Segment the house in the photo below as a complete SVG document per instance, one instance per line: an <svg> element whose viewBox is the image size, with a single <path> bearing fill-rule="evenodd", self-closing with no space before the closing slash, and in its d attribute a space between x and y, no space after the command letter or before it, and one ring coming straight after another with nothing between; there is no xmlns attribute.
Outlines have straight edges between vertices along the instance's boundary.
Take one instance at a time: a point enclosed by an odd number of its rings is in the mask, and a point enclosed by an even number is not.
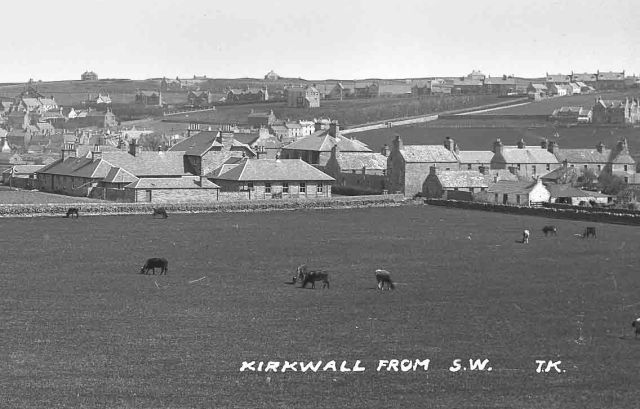
<svg viewBox="0 0 640 409"><path fill-rule="evenodd" d="M24 189L34 189L38 187L37 180L37 176L36 172L45 165L14 165L2 173L2 182L8 186Z"/></svg>
<svg viewBox="0 0 640 409"><path fill-rule="evenodd" d="M486 191L489 187L488 178L483 174L476 170L441 170L434 166L430 168L430 171L423 185L422 194L428 198L438 198L456 200L467 200L471 201L474 193Z"/></svg>
<svg viewBox="0 0 640 409"><path fill-rule="evenodd" d="M626 88L625 79L625 71L619 72L601 72L598 70L596 74L596 83L595 88L598 90L624 89Z"/></svg>
<svg viewBox="0 0 640 409"><path fill-rule="evenodd" d="M214 104L214 98L213 94L209 91L199 91L189 90L187 93L187 105L191 107L198 108L207 108Z"/></svg>
<svg viewBox="0 0 640 409"><path fill-rule="evenodd" d="M452 85L451 94L477 94L481 93L483 88L483 84L481 80L473 79L463 77L460 79L454 79Z"/></svg>
<svg viewBox="0 0 640 409"><path fill-rule="evenodd" d="M456 153L459 159L459 168L462 170L474 170L478 171L487 170L490 168L491 160L494 156L494 152L490 151L473 151L461 150Z"/></svg>
<svg viewBox="0 0 640 409"><path fill-rule="evenodd" d="M523 139L518 142L516 146L504 146L498 137L494 143L493 151L494 155L491 160L490 169L507 169L522 178L531 180L549 172L560 166L559 162L555 155L546 148L542 146L536 147L527 147Z"/></svg>
<svg viewBox="0 0 640 409"><path fill-rule="evenodd" d="M185 171L191 174L198 176L206 175L218 167L230 157L236 157L257 158L257 153L249 146L234 139L234 132L220 131L202 131L175 145L170 148L168 152L183 152Z"/></svg>
<svg viewBox="0 0 640 409"><path fill-rule="evenodd" d="M547 94L551 96L566 96L567 92L565 88L560 84L551 83L547 83L546 87L547 89ZM534 83L531 84L534 89L533 91L535 92L539 90L542 90L543 85L541 84L533 84ZM528 89L528 93L532 90Z"/></svg>
<svg viewBox="0 0 640 409"><path fill-rule="evenodd" d="M255 112L252 108L248 116L248 123L251 127L256 128L265 127L269 127L275 124L277 120L277 118L272 110L265 112Z"/></svg>
<svg viewBox="0 0 640 409"><path fill-rule="evenodd" d="M609 149L601 142L597 144L594 148L570 149L560 149L558 142L549 142L547 146L548 150L553 153L560 163L569 168L574 168L580 173L588 169L594 172L595 175L605 172L619 176L627 183L635 184L638 177L636 171L636 161L630 156L629 149L626 139L621 139L613 149ZM547 142L543 141L540 146L544 147Z"/></svg>
<svg viewBox="0 0 640 409"><path fill-rule="evenodd" d="M162 95L161 91L137 90L135 97L135 103L140 104L147 106L163 106L163 102Z"/></svg>
<svg viewBox="0 0 640 409"><path fill-rule="evenodd" d="M549 191L543 184L541 179L538 178L536 181L520 181L516 182L508 181L499 181L490 185L485 192L475 196L478 200L497 204L526 206L530 206L549 202L551 195Z"/></svg>
<svg viewBox="0 0 640 409"><path fill-rule="evenodd" d="M226 91L226 96L225 103L237 103L260 102L269 101L269 93L266 86L262 88L256 88L236 89L228 88Z"/></svg>
<svg viewBox="0 0 640 409"><path fill-rule="evenodd" d="M130 152L118 151L102 151L101 146L94 146L88 156L79 155L74 143L66 143L63 147L60 159L42 168L37 172L39 189L48 192L60 193L72 196L91 196L111 200L123 200L125 191L119 189L124 182L129 180L119 180L113 181L105 178L112 174L114 168L123 169L127 172L116 172L120 175L126 175L138 178L153 177L174 177L178 178L189 175L184 168L183 154L171 152L142 152L135 143L130 144Z"/></svg>
<svg viewBox="0 0 640 409"><path fill-rule="evenodd" d="M294 86L286 89L287 99L287 106L297 108L318 108L320 105L320 95L318 90L312 86Z"/></svg>
<svg viewBox="0 0 640 409"><path fill-rule="evenodd" d="M530 83L526 90L529 99L536 100L540 100L545 98L549 95L547 86L541 84L535 83Z"/></svg>
<svg viewBox="0 0 640 409"><path fill-rule="evenodd" d="M559 74L548 74L547 72L546 77L546 82L548 83L563 84L567 84L571 82L571 75Z"/></svg>
<svg viewBox="0 0 640 409"><path fill-rule="evenodd" d="M550 193L549 203L554 203L574 205L583 205L591 203L606 204L612 202L613 198L609 195L603 194L599 192L587 191L576 188L569 184L552 184L546 186Z"/></svg>
<svg viewBox="0 0 640 409"><path fill-rule="evenodd" d="M319 123L316 124L316 131L310 135L299 139L283 147L281 152L283 159L301 159L306 162L313 165L326 166L331 154L332 148L337 144L339 152L371 152L371 150L363 143L354 139L351 139L341 134L339 125L337 121L330 122L329 129L323 129Z"/></svg>
<svg viewBox="0 0 640 409"><path fill-rule="evenodd" d="M413 196L423 191L424 182L432 166L445 170L459 170L459 164L458 159L453 151L441 145L404 145L400 136L396 136L393 142L391 150L387 159L387 175L389 179L389 190L392 192L400 192L407 196Z"/></svg>
<svg viewBox="0 0 640 409"><path fill-rule="evenodd" d="M580 94L582 93L582 89L580 85L574 82L572 82L568 84L571 89L571 91L569 95L573 95Z"/></svg>
<svg viewBox="0 0 640 409"><path fill-rule="evenodd" d="M98 80L98 76L95 72L91 71L85 71L81 76L81 80L84 81L96 81Z"/></svg>
<svg viewBox="0 0 640 409"><path fill-rule="evenodd" d="M354 97L354 92L353 88L350 88L342 83L343 82L338 82L328 93L325 98L328 99L337 99L342 100L348 98Z"/></svg>
<svg viewBox="0 0 640 409"><path fill-rule="evenodd" d="M97 99L95 101L96 106L100 109L105 109L112 104L112 99L111 99L109 94L105 93L99 92Z"/></svg>
<svg viewBox="0 0 640 409"><path fill-rule="evenodd" d="M579 88L580 86L580 93L584 94L587 93L591 93L595 92L595 88L593 86L585 84L584 82L576 81L575 83Z"/></svg>
<svg viewBox="0 0 640 409"><path fill-rule="evenodd" d="M216 176L213 180L221 189L221 195L232 194L239 198L254 200L267 199L283 199L292 198L299 199L325 197L331 197L331 185L334 179L316 168L299 159L245 159L229 170Z"/></svg>
<svg viewBox="0 0 640 409"><path fill-rule="evenodd" d="M472 70L472 72L465 77L465 78L469 80L479 81L483 82L486 77L487 76L480 71L478 70Z"/></svg>
<svg viewBox="0 0 640 409"><path fill-rule="evenodd" d="M640 122L640 107L639 100L635 98L631 99L627 98L624 100L604 100L598 96L593 107L593 117L592 119L594 124L635 124Z"/></svg>
<svg viewBox="0 0 640 409"><path fill-rule="evenodd" d="M325 173L334 178L336 186L345 186L360 189L366 189L381 192L387 188L386 178L387 158L388 151L383 149L383 153L369 152L339 152L338 145L334 145L331 151L331 155L324 169Z"/></svg>
<svg viewBox="0 0 640 409"><path fill-rule="evenodd" d="M502 77L486 77L483 83L484 92L491 94L504 95L523 95L527 93L527 87L530 81L516 77L503 75Z"/></svg>
<svg viewBox="0 0 640 409"><path fill-rule="evenodd" d="M430 81L430 94L451 94L454 85L453 80L439 79L434 79Z"/></svg>

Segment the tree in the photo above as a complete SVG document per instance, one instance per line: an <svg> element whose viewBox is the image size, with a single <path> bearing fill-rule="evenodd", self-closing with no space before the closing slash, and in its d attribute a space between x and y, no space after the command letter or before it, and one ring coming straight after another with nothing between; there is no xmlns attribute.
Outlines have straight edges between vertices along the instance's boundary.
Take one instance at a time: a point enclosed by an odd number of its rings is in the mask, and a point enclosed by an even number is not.
<svg viewBox="0 0 640 409"><path fill-rule="evenodd" d="M138 141L138 144L147 149L152 151L156 151L159 147L163 147L166 143L165 137L161 133L153 133L145 134L140 137Z"/></svg>
<svg viewBox="0 0 640 409"><path fill-rule="evenodd" d="M627 185L621 177L604 172L602 172L598 178L598 180L602 193L610 195L616 195L620 192L625 189Z"/></svg>
<svg viewBox="0 0 640 409"><path fill-rule="evenodd" d="M582 174L577 181L578 187L584 188L588 190L593 190L597 185L598 177L593 169L587 168L582 170Z"/></svg>

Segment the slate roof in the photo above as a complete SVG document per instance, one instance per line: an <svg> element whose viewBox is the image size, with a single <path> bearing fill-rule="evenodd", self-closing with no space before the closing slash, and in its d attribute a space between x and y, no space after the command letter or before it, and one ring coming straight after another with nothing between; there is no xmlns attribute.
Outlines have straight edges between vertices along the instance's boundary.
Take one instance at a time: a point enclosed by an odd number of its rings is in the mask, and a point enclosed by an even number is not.
<svg viewBox="0 0 640 409"><path fill-rule="evenodd" d="M461 164L489 164L494 155L493 151L458 151L457 155Z"/></svg>
<svg viewBox="0 0 640 409"><path fill-rule="evenodd" d="M338 138L335 138L329 135L329 130L319 130L308 136L299 139L284 147L282 149L293 150L299 150L323 152L330 152L334 145L338 144L338 150L342 152L371 152L371 150L363 143L359 141L350 139L343 136L338 133Z"/></svg>
<svg viewBox="0 0 640 409"><path fill-rule="evenodd" d="M569 75L559 74L551 74L547 76L547 82L562 83L566 82L570 82L570 77Z"/></svg>
<svg viewBox="0 0 640 409"><path fill-rule="evenodd" d="M444 189L455 188L480 188L489 186L488 181L486 176L477 171L464 170L450 171L442 170L444 171L440 171L435 175Z"/></svg>
<svg viewBox="0 0 640 409"><path fill-rule="evenodd" d="M599 192L587 191L576 188L568 184L554 184L546 186L550 193L551 193L551 197L591 197L595 198L600 197L610 197L609 195L603 194Z"/></svg>
<svg viewBox="0 0 640 409"><path fill-rule="evenodd" d="M234 139L239 142L248 146L252 145L257 141L260 136L260 135L256 133L252 133L236 132L238 133L234 133Z"/></svg>
<svg viewBox="0 0 640 409"><path fill-rule="evenodd" d="M400 151L405 161L405 162L414 163L429 163L458 162L458 159L451 151L440 145L405 145Z"/></svg>
<svg viewBox="0 0 640 409"><path fill-rule="evenodd" d="M611 80L622 81L624 80L624 76L622 72L600 72L596 75L599 81L606 80Z"/></svg>
<svg viewBox="0 0 640 409"><path fill-rule="evenodd" d="M365 168L369 170L385 170L387 167L387 157L379 153L367 152L336 152L336 159L342 171L361 170Z"/></svg>
<svg viewBox="0 0 640 409"><path fill-rule="evenodd" d="M130 184L125 186L125 188L134 189L219 189L220 187L207 179L201 182L200 177L181 177L179 178L141 178Z"/></svg>
<svg viewBox="0 0 640 409"><path fill-rule="evenodd" d="M216 140L218 135L220 135L220 131L201 131L187 139L178 143L170 148L169 151L181 151L188 155L201 155L207 152L212 146L222 146L222 144Z"/></svg>
<svg viewBox="0 0 640 409"><path fill-rule="evenodd" d="M557 157L547 150L540 147L529 147L521 148L504 146L502 156L506 163L532 164L545 163L558 163Z"/></svg>
<svg viewBox="0 0 640 409"><path fill-rule="evenodd" d="M546 85L537 83L534 83L530 84L535 90L540 91L547 91L548 89Z"/></svg>
<svg viewBox="0 0 640 409"><path fill-rule="evenodd" d="M22 101L28 110L32 110L37 108L41 105L40 101L36 98L22 98Z"/></svg>
<svg viewBox="0 0 640 409"><path fill-rule="evenodd" d="M535 186L537 182L525 181L506 181L502 180L495 183L490 184L486 192L492 193L513 194L528 194Z"/></svg>
<svg viewBox="0 0 640 409"><path fill-rule="evenodd" d="M225 173L242 163L247 159L244 158L230 157L219 167L206 175L209 178L215 178L220 175Z"/></svg>
<svg viewBox="0 0 640 409"><path fill-rule="evenodd" d="M565 160L569 163L608 163L611 155L611 149L603 149L601 153L596 149L567 149L559 148L556 153L556 156L559 162L563 162Z"/></svg>
<svg viewBox="0 0 640 409"><path fill-rule="evenodd" d="M117 167L112 167L106 177L102 180L107 183L130 183L134 182L139 179L134 175L124 169Z"/></svg>
<svg viewBox="0 0 640 409"><path fill-rule="evenodd" d="M576 82L587 82L596 81L596 75L594 72L593 74L587 73L581 73L577 74L573 74L572 79Z"/></svg>
<svg viewBox="0 0 640 409"><path fill-rule="evenodd" d="M619 100L607 100L599 99L597 103L604 107L609 109L613 108L617 108L619 109L624 108L625 104L625 101Z"/></svg>
<svg viewBox="0 0 640 409"><path fill-rule="evenodd" d="M336 180L309 164L299 159L247 159L232 169L220 175L214 179L237 181L332 181Z"/></svg>
<svg viewBox="0 0 640 409"><path fill-rule="evenodd" d="M565 175L569 178L578 178L578 173L576 167L566 167L562 166L555 169L540 177L545 180L557 181L565 177Z"/></svg>
<svg viewBox="0 0 640 409"><path fill-rule="evenodd" d="M14 175L29 175L34 173L44 167L44 165L14 165L13 167L13 171Z"/></svg>

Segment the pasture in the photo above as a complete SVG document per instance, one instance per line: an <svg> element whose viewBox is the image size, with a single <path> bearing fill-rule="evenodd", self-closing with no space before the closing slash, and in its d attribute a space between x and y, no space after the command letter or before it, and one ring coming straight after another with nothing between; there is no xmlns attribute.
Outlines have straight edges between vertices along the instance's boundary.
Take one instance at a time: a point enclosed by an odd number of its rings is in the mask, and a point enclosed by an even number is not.
<svg viewBox="0 0 640 409"><path fill-rule="evenodd" d="M0 203L7 204L31 204L54 203L83 203L81 202L93 203L106 202L106 201L84 197L75 197L32 190L14 190L6 186L0 186Z"/></svg>
<svg viewBox="0 0 640 409"><path fill-rule="evenodd" d="M400 208L191 215L173 214L166 220L145 216L3 219L0 242L1 402L10 408L107 407L130 408L378 408L387 407L418 408L628 408L637 406L640 341L633 338L632 320L640 315L637 227L598 224L422 206ZM286 361L303 361L362 361L364 372L239 372L243 361ZM331 289L302 289L288 283L298 264L330 271ZM431 359L429 371L376 371L378 359ZM167 276L137 274L148 257L167 257L170 268ZM448 371L454 359L489 359L492 371ZM396 286L395 291L376 291L375 269L390 270ZM536 373L536 360L562 361L563 373ZM589 224L598 227L598 239L576 238ZM558 225L558 236L545 238L541 230L546 224ZM532 231L529 245L516 243L525 227Z"/></svg>

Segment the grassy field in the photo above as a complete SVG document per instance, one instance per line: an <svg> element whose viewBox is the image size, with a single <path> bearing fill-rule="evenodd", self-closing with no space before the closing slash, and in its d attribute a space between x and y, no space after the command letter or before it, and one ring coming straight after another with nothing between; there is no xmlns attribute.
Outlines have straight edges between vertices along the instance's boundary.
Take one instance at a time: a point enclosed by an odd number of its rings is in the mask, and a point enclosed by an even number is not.
<svg viewBox="0 0 640 409"><path fill-rule="evenodd" d="M0 186L0 203L7 204L30 204L53 203L69 203L92 202L102 202L102 200L93 199L84 197L74 197L35 191L23 190L12 190L6 186Z"/></svg>
<svg viewBox="0 0 640 409"><path fill-rule="evenodd" d="M3 219L0 304L2 381L0 400L9 408L115 407L122 408L392 408L632 408L638 403L638 342L632 338L630 323L640 312L636 227L597 224L598 239L582 240L572 234L583 231L585 223L553 220L559 229L558 237L543 238L540 228L551 221L539 218L418 206L404 208L192 215L171 215L167 221L147 216L15 219ZM244 361L349 361L361 360L365 372L239 372ZM331 289L301 289L288 283L295 266L302 262L331 272ZM378 359L431 359L429 372L376 371ZM146 257L163 256L169 260L168 276L147 276L136 274ZM489 359L492 370L449 372L454 359ZM395 291L381 293L375 290L374 269L388 268L398 284ZM536 373L536 360L561 361L562 373ZM530 245L516 243L524 226L532 230Z"/></svg>
<svg viewBox="0 0 640 409"><path fill-rule="evenodd" d="M594 104L595 99L600 96L604 99L624 99L625 97L636 98L640 96L640 89L632 89L634 90L599 92L593 94L575 95L552 98L515 107L508 108L480 113L477 115L551 115L555 109L565 106L581 106L587 108L591 108Z"/></svg>

